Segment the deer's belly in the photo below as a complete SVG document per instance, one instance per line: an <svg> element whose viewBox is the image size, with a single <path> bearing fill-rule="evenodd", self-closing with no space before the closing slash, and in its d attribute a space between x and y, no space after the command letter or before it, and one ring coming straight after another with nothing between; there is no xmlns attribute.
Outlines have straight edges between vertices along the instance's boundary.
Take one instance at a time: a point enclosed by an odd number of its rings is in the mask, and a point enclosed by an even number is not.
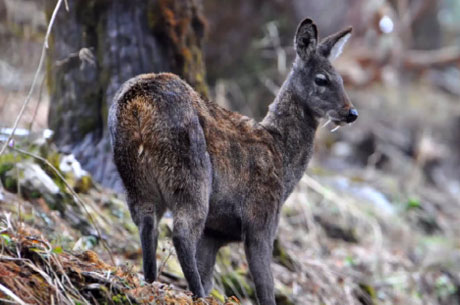
<svg viewBox="0 0 460 305"><path fill-rule="evenodd" d="M242 241L242 219L241 202L238 202L236 195L232 200L221 198L211 198L210 205L204 231L205 234L226 242Z"/></svg>

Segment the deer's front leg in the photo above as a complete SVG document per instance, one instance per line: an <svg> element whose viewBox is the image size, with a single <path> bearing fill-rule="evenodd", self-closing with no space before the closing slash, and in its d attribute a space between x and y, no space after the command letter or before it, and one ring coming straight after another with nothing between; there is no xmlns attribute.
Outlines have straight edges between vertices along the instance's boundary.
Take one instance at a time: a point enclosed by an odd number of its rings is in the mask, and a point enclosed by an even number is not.
<svg viewBox="0 0 460 305"><path fill-rule="evenodd" d="M272 253L273 245L272 238L268 232L247 232L245 243L245 249L250 271L254 282L255 283L257 298L260 305L276 305L274 294L274 283L271 268Z"/></svg>
<svg viewBox="0 0 460 305"><path fill-rule="evenodd" d="M198 243L196 255L197 265L200 275L202 284L204 289L205 295L209 295L212 289L213 272L217 253L220 247L224 245L224 241L214 238L203 233Z"/></svg>

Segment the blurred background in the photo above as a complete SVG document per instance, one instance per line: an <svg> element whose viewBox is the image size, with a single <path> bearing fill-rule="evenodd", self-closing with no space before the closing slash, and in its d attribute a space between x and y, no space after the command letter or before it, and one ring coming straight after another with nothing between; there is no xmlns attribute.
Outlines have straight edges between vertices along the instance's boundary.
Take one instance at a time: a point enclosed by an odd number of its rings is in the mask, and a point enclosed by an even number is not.
<svg viewBox="0 0 460 305"><path fill-rule="evenodd" d="M45 158L55 158L58 169L63 159L84 174L73 176L90 176L99 193L118 198L122 185L113 165L107 130L107 111L115 92L124 81L140 73L169 71L179 74L201 94L228 109L240 112L258 120L262 119L289 71L294 58L293 37L298 22L308 16L317 23L321 38L352 25L354 35L334 65L344 78L345 87L360 116L356 123L333 132L326 126L318 131L314 156L305 177L284 208L275 267L278 303L296 304L460 304L460 0L242 0L224 1L208 0L84 1L68 0L59 9L50 37L44 66L37 75L37 81L15 137L24 149L36 149ZM43 0L0 0L0 140L5 141L30 90L41 55L44 37L56 2ZM236 295L243 301L254 297L240 248L236 247L222 258L216 274L217 287L222 295ZM70 221L73 243L94 235L97 241L101 236L89 230L82 230ZM130 258L139 266L138 243L113 250L121 257L127 257L122 248L130 248ZM1 169L0 174L6 190L18 193L19 177L12 186L8 184L8 171ZM107 240L118 240L135 233L131 229ZM80 185L80 190L91 201L95 195ZM41 224L41 230L52 230L38 220L31 220L31 225ZM23 194L33 210L34 198ZM0 164L12 161L0 155ZM60 207L61 216L66 220L65 208ZM116 208L126 211L122 204Z"/></svg>

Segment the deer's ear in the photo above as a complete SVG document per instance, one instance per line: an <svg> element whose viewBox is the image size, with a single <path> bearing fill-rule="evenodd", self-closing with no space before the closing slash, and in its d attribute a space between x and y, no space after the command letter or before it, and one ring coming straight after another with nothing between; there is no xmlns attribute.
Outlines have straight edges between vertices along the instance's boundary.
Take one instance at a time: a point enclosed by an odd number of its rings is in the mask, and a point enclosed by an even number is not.
<svg viewBox="0 0 460 305"><path fill-rule="evenodd" d="M317 28L313 21L309 18L306 18L298 25L295 36L294 41L294 46L297 53L303 60L307 60L316 50L318 39L318 33Z"/></svg>
<svg viewBox="0 0 460 305"><path fill-rule="evenodd" d="M352 28L350 27L346 29L335 34L329 36L324 39L319 46L318 49L321 54L326 57L331 61L335 60L342 52L344 46L348 40L351 36Z"/></svg>

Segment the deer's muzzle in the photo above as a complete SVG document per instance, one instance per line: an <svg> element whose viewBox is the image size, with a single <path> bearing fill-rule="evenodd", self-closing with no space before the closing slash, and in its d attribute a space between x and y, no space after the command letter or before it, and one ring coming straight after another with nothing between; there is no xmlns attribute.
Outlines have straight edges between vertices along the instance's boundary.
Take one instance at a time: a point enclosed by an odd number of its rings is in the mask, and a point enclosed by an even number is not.
<svg viewBox="0 0 460 305"><path fill-rule="evenodd" d="M346 121L347 123L351 123L355 121L358 117L358 112L355 108L351 108L349 111L348 116L347 114Z"/></svg>

